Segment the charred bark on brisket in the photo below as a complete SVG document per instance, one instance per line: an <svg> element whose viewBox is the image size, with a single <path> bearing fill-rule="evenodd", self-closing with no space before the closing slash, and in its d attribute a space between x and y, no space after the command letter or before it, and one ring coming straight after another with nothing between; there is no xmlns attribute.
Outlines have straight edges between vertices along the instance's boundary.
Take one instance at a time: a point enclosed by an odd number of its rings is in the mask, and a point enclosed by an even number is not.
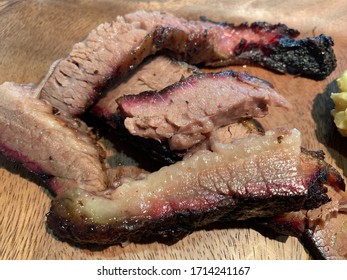
<svg viewBox="0 0 347 280"><path fill-rule="evenodd" d="M126 194L133 184L139 184L138 192L144 191L150 194L158 190L155 183L152 192L141 183L151 176L160 180L171 178L164 174L178 175L174 165L170 166L159 175L151 175L136 168L132 170L125 168L109 172L103 165L104 154L93 138L88 127L79 120L72 119L56 111L44 101L37 99L37 89L32 85L18 85L11 83L6 83L0 86L1 102L0 110L1 152L15 160L23 162L24 166L35 173L43 174L52 183L52 187L57 195L47 216L48 225L58 237L72 242L92 244L112 244L132 241L141 242L150 237L168 240L176 240L201 227L219 220L232 220L265 217L276 215L277 225L283 212L308 209L304 211L319 211L326 206L331 209L326 192L327 188L344 188L344 182L338 172L325 162L322 153L300 152L300 143L298 135L288 142L292 133L282 130L259 139L273 139L269 141L260 141L260 146L252 142L257 136L250 136L236 141L231 145L241 145L236 149L228 150L228 144L212 141L211 148L214 152L200 151L200 155L194 154L177 164L189 165L188 161L201 162L196 166L184 167L182 175L188 170L196 169L199 179L193 184L174 179L178 184L171 189L172 185L159 181L159 188L166 188L165 194L173 192L172 198L164 196L164 200L160 200L160 195L153 200L147 201L149 208L144 211L130 213L140 204L135 203L137 192L130 191L130 197ZM330 220L324 225L306 227L308 218L298 220L303 225L301 239L314 245L313 251L326 258L346 257L344 246L341 240L345 235L342 225L347 217L339 212L335 220L333 216L334 211L330 211ZM122 192L127 196L119 201L127 206L115 204L121 210L113 212L114 208L113 200ZM215 157L229 157L225 163L208 162ZM245 189L233 185L247 177ZM203 191L192 196L187 193L194 187ZM340 212L346 202L345 198L339 200ZM57 159L57 150L62 156L70 155L62 160ZM331 240L337 236L337 242L330 248ZM225 170L234 170L231 174L237 174L236 179ZM153 180L146 185L152 187ZM127 203L125 199L130 199L133 203ZM341 231L335 232L341 226Z"/></svg>
<svg viewBox="0 0 347 280"><path fill-rule="evenodd" d="M256 221L270 228L280 234L295 236L299 238L314 259L347 259L347 245L345 241L347 236L347 232L345 226L347 222L347 196L345 190L345 183L338 171L324 161L324 157L322 152L314 152L303 149L303 154L307 159L311 158L315 158L319 164L324 165L326 170L326 180L324 183L327 189L326 193L330 199L317 209L303 209L299 211L286 213L273 218L264 220L260 219Z"/></svg>
<svg viewBox="0 0 347 280"><path fill-rule="evenodd" d="M340 186L328 184L327 187L330 201L316 209L310 210L303 210L287 213L265 221L261 219L256 220L256 222L268 227L272 230L279 234L295 236L301 241L303 245L314 259L343 260L347 259L347 245L345 241L347 237L347 232L345 226L347 222L347 211L346 207L347 197L345 191L341 190Z"/></svg>
<svg viewBox="0 0 347 280"><path fill-rule="evenodd" d="M195 91L202 91L198 98L214 100L213 96L217 94L215 85L218 84L217 78L219 74L223 77L223 73L215 74L203 74L196 68L185 63L176 61L164 56L160 56L150 58L118 84L115 88L107 92L92 108L91 113L101 119L92 127L105 127L104 123L110 124L110 128L108 134L117 136L117 140L121 141L135 148L135 150L143 152L143 155L148 155L148 159L153 159L158 162L165 165L171 164L182 159L184 155L200 148L209 149L208 140L203 141L196 145L191 149L171 150L167 140L163 140L159 141L149 138L140 137L130 134L124 125L124 119L120 116L117 102L121 97L130 95L130 98L135 100L140 97L134 97L134 95L141 95L142 92L155 91L159 93L165 91L173 91L177 87L176 92L182 92L182 85L199 77L206 80L211 75L216 78L211 81L212 87L211 92L206 92L210 85L206 87L202 86L194 85ZM248 117L245 123L239 120L237 125L229 124L223 128L219 129L215 127L212 132L206 135L207 138L216 133L225 138L238 138L240 134L258 133L263 130L255 120ZM235 76L235 83L240 82L240 86L245 87L249 84L256 88L268 89L270 94L273 90L270 85L262 80L251 77L246 74L238 74L235 72L225 72L226 75ZM193 96L186 94L191 103L197 102L196 100L192 100ZM176 116L181 116L185 112L178 112ZM163 68L169 75L163 75ZM153 117L158 114L158 112L153 112ZM210 107L210 104L206 104L206 108ZM192 75L196 75L195 77L187 78ZM238 91L234 88L232 92ZM230 119L226 122L230 123Z"/></svg>
<svg viewBox="0 0 347 280"><path fill-rule="evenodd" d="M112 88L104 93L101 97L92 107L90 111L96 116L106 122L113 118L118 108L116 100L125 95L129 95L138 94L142 92L153 90L159 91L166 87L171 85L200 71L198 68L183 62L161 55L163 56L153 56L149 57L135 69L131 71L122 79L118 80L116 84L112 86ZM111 121L111 125L115 126L115 122Z"/></svg>
<svg viewBox="0 0 347 280"><path fill-rule="evenodd" d="M326 185L336 187L343 180L331 167L316 159L316 153L298 153L299 144L285 144L291 133L281 130L270 141L262 144L265 149L256 150L260 147L249 142L254 138L232 142L232 145L246 145L248 155L244 157L245 149L228 151L228 145L211 140L211 151L201 150L189 156L182 161L150 174L136 168L132 171L127 169L108 172L104 164L103 150L97 143L84 123L69 116L82 114L99 96L102 92L149 56L158 52L163 52L192 63L214 66L247 63L263 66L276 71L302 75L316 79L324 79L336 66L332 39L325 35L295 41L298 32L283 25L272 26L265 23L245 24L238 26L219 24L204 20L198 21L188 21L176 18L168 14L139 12L121 17L111 24L101 25L89 35L86 41L76 44L69 56L58 63L43 84L39 100L34 86L6 83L0 86L1 99L0 114L0 152L17 161L21 161L26 168L45 177L57 195L47 216L47 224L59 238L81 243L112 244L128 241L142 241L143 237L155 236L179 238L200 227L226 217L236 220L279 215L290 211L309 210L330 203ZM323 235L337 229L335 225L326 228L310 226L305 228L302 237L308 237L323 255L328 256L325 245L318 244ZM225 33L242 35L230 41L221 39ZM179 173L175 168L181 164L186 166ZM188 169L194 176L183 177ZM180 177L173 183L166 183L176 176ZM119 57L114 56L114 48L118 48ZM345 251L340 256L347 257Z"/></svg>
<svg viewBox="0 0 347 280"><path fill-rule="evenodd" d="M158 92L154 91L144 92L140 94L123 96L117 100L120 113L124 120L125 126L130 133L145 138L150 138L160 142L167 141L171 150L180 152L189 149L207 139L214 130L226 125L248 119L264 117L268 112L268 106L276 106L289 108L290 104L274 90L270 84L258 78L251 76L244 72L224 71L225 72L195 74Z"/></svg>
<svg viewBox="0 0 347 280"><path fill-rule="evenodd" d="M296 132L289 133L282 130L272 134L248 137L230 144L214 143L214 152L206 151L152 173L147 177L124 184L115 189L110 189L103 193L92 193L77 189L66 192L55 199L47 216L47 224L59 238L73 242L93 244L115 244L130 241L141 241L143 236L166 237L170 239L184 236L195 229L226 217L233 220L279 215L293 208L302 209L310 194L309 190L312 186L321 187L322 194L326 189L323 180L317 178L326 178L326 165L303 156L300 151L300 141ZM321 196L322 200L309 205L317 207L326 201L327 197ZM280 135L281 141L277 141Z"/></svg>
<svg viewBox="0 0 347 280"><path fill-rule="evenodd" d="M124 125L124 120L121 116L117 115L112 115L108 120L108 124L111 124L111 129L109 129L110 133L116 136L118 140L123 142L132 147L137 151L147 158L148 160L152 160L163 165L169 165L181 160L184 156L187 151L172 151L166 141L160 142L153 139L140 137L133 135L128 131Z"/></svg>
<svg viewBox="0 0 347 280"><path fill-rule="evenodd" d="M329 37L321 34L318 38L295 39L299 32L288 28L284 24L272 25L266 23L242 24L238 26L223 24L218 24L207 21L189 21L166 13L152 12L148 13L142 11L119 17L113 22L101 25L91 32L84 41L76 44L67 58L61 60L43 88L40 97L49 101L52 105L60 110L68 112L73 115L81 115L100 95L109 86L139 64L148 56L162 51L193 64L205 64L213 66L232 64L252 64L262 66L283 73L287 72L310 77L316 79L323 79L336 68L336 59L332 48L333 40Z"/></svg>

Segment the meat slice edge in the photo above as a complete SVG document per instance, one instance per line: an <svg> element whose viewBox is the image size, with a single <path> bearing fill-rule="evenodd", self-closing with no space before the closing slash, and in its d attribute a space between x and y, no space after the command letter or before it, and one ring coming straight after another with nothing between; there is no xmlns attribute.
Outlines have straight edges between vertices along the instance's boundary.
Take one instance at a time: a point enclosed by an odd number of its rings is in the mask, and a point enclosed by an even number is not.
<svg viewBox="0 0 347 280"><path fill-rule="evenodd" d="M172 59L166 56L161 55L159 56L149 57L134 70L128 73L125 78L120 80L109 90L92 106L91 110L92 114L104 120L113 126L117 124L111 121L118 109L118 105L116 100L125 95L132 95L147 91L154 90L158 91L195 73L200 72L198 68L183 62Z"/></svg>
<svg viewBox="0 0 347 280"><path fill-rule="evenodd" d="M346 241L347 233L346 227L347 219L347 210L346 206L347 200L347 195L345 191L345 183L339 173L331 166L327 166L329 176L325 183L327 188L327 193L330 199L329 201L318 208L309 210L302 210L283 214L271 219L262 222L276 232L286 235L290 235L298 237L310 253L315 259L343 260L347 259L347 245ZM304 150L305 157L310 158L310 152ZM321 164L325 164L322 158L316 160L320 160Z"/></svg>
<svg viewBox="0 0 347 280"><path fill-rule="evenodd" d="M105 174L104 151L98 144L87 125L78 119L71 118L61 114L56 115L53 107L45 101L38 99L36 95L36 85L21 85L8 82L0 85L0 151L12 160L20 162L29 170L40 175L47 180L55 193L59 193L69 188L77 187L91 191L105 189L107 185L107 179Z"/></svg>
<svg viewBox="0 0 347 280"><path fill-rule="evenodd" d="M85 40L74 45L70 55L60 61L40 93L42 98L49 101L54 107L74 115L80 115L99 98L100 94L114 81L121 78L132 69L137 66L148 56L163 51L193 64L207 63L214 64L251 64L260 65L281 72L288 72L323 79L336 68L336 60L332 47L334 43L329 36L321 35L316 38L310 38L299 40L293 39L298 35L297 31L288 28L284 25L270 25L265 23L243 24L236 26L229 24L220 24L207 21L192 21L176 17L168 13L138 11L139 12L117 17L113 22L103 24L92 30Z"/></svg>
<svg viewBox="0 0 347 280"><path fill-rule="evenodd" d="M232 220L272 216L304 207L308 198L309 186L322 176L322 167L317 164L306 169L301 163L300 134L297 130L279 130L275 132L267 132L265 136L253 136L228 144L214 143L214 152L202 151L184 160L163 168L140 179L127 182L114 189L109 189L103 192L92 193L79 189L72 189L58 196L52 203L51 209L47 216L47 224L59 238L77 243L112 244L130 241L137 241L149 236L162 236L178 237L184 235L201 226L214 222L227 215ZM327 196L322 199L315 207L327 201ZM318 186L325 192L321 182Z"/></svg>
<svg viewBox="0 0 347 280"><path fill-rule="evenodd" d="M186 150L207 139L214 130L226 125L247 119L264 117L268 112L268 106L276 106L290 108L289 102L274 90L271 85L260 79L249 75L245 72L223 71L224 72L195 74L160 91L150 91L135 95L126 95L117 100L121 116L124 118L124 125L131 134L145 138L155 139L160 142L167 141L171 150L178 151Z"/></svg>
<svg viewBox="0 0 347 280"><path fill-rule="evenodd" d="M160 91L169 86L194 74L201 73L199 69L186 63L174 60L165 56L156 56L149 58L123 80L116 85L113 89L109 91L92 107L91 112L93 115L100 119L100 126L104 126L103 121L110 125L109 133L116 136L118 140L132 146L135 150L140 150L150 158L165 165L170 164L182 159L183 156L190 154L199 149L209 149L209 139L200 142L192 147L188 150L178 151L172 151L166 141L157 141L149 138L145 138L131 135L125 127L122 119L119 114L117 100L121 97L127 95L136 95L149 90ZM248 119L235 123L229 124L220 128L214 128L210 135L229 139L238 137L242 134L259 133L262 126L253 119ZM221 140L226 142L226 139Z"/></svg>
<svg viewBox="0 0 347 280"><path fill-rule="evenodd" d="M56 193L63 193L58 198L63 197L70 192L74 194L83 194L92 199L99 198L100 191L105 188L106 184L102 185L102 188L97 189L93 184L89 185L77 180L76 177L72 178L59 177L53 178L52 174L59 174L62 172L47 152L47 142L51 146L57 148L53 143L61 143L53 136L56 136L55 132L49 134L54 140L53 142L43 141L45 142L34 141L36 148L39 148L41 153L34 156L31 153L29 158L26 152L30 149L25 147L30 141L24 142L34 136L39 138L55 129L66 138L63 140L71 143L75 146L88 148L96 153L92 156L96 162L101 160L102 154L95 144L94 140L88 132L89 130L83 123L69 118L63 115L55 116L53 108L44 101L38 100L36 96L37 88L33 85L19 85L11 83L6 83L0 86L1 101L0 104L0 116L1 137L11 137L14 134L8 134L7 128L11 128L11 132L18 132L17 138L12 138L13 144L7 138L6 145L1 145L1 151L12 158L23 162L26 167L36 173L43 174L51 183ZM247 218L242 209L236 210L228 204L229 202L205 211L179 211L170 216L168 220L159 218L155 216L144 221L145 227L148 231L143 236L154 234L157 229L157 234L162 235L173 235L177 237L188 233L200 225L194 225L194 227L190 227L188 222L192 219L204 217L206 223L216 221L226 213L231 213L234 219L239 218L234 214L241 210L240 219ZM343 215L339 214L337 219L330 219L327 228L316 226L307 228L301 238L310 237L309 239L321 252L325 252L325 258L336 258L336 254L334 250L339 250L340 256L345 257L343 249L343 227L344 219L339 219ZM306 157L305 161L307 166L305 174L310 178L309 185L315 182L314 194L320 194L319 197L308 203L311 199L309 193L301 207L302 208L313 208L322 203L326 202L326 197L323 185L338 185L342 188L342 183L340 175L332 170L330 166L322 164L323 156L317 169L316 161L317 155L316 156ZM106 171L106 176L112 177L111 181L117 184L108 185L106 190L101 193L103 197L109 199L113 191L135 181L146 180L146 174L139 169L131 170L125 167L124 169L118 170L114 173ZM338 236L338 240L336 248L329 249L324 243L320 243L327 235L326 231L333 236ZM113 240L112 243L124 240L126 238L134 239L139 238L135 233L135 229L129 234L127 229L121 234L117 234L118 241ZM226 140L224 144L218 142L212 143L214 152L225 153L225 145L230 140ZM97 229L98 235L100 228L106 227L104 224L89 224L80 230ZM236 204L241 208L245 205L249 206L249 200ZM152 213L162 216L160 205ZM311 215L312 224L316 225L320 220ZM283 131L276 139L282 143L283 134L287 134ZM183 215L186 219L187 223L179 224L179 221ZM339 212L343 211L343 198L340 204ZM101 230L103 235L110 231L107 224L108 230ZM24 137L18 138L18 135L28 135L31 137ZM337 227L341 227L341 231L335 232ZM23 134L23 131L29 131L31 134ZM77 171L82 173L87 170L81 167L82 171ZM310 212L320 211L321 207ZM252 202L250 207L254 207L256 203ZM40 161L43 157L50 160ZM261 198L257 197L260 204L262 203ZM307 160L307 158L314 158L313 161ZM264 203L268 203L269 199L265 199ZM83 207L83 201L79 200L79 202ZM66 188L71 189L65 194ZM79 156L84 158L83 152ZM88 166L93 171L94 167ZM331 217L335 211L331 211ZM83 235L83 231L77 234ZM325 175L329 175L327 180ZM178 221L178 226L174 226ZM134 229L138 226L134 224ZM101 239L102 243L106 239ZM67 169L63 169L63 174L66 170ZM263 209L259 211L268 211ZM4 142L2 138L0 142ZM75 229L76 233L79 229Z"/></svg>

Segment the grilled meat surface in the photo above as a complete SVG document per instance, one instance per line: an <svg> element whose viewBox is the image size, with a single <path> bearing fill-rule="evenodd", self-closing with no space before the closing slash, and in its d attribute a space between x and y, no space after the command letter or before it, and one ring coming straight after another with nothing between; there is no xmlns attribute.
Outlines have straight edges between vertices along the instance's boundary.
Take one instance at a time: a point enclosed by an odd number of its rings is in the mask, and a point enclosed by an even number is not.
<svg viewBox="0 0 347 280"><path fill-rule="evenodd" d="M166 56L160 55L149 57L135 69L127 74L125 78L120 80L95 103L89 112L99 120L93 118L93 122L97 122L96 127L105 127L106 122L108 125L108 133L113 135L121 142L128 146L130 146L136 150L140 150L144 155L159 163L167 165L175 162L181 159L184 154L171 151L167 142L159 142L155 140L143 138L131 135L128 130L124 127L124 121L119 115L117 99L126 95L133 95L152 90L159 91L195 73L202 72L198 68L181 61L175 60Z"/></svg>
<svg viewBox="0 0 347 280"><path fill-rule="evenodd" d="M267 225L282 233L298 236L317 257L332 259L347 259L347 249L345 244L346 198L343 179L324 159L320 153L301 150L300 133L296 130L279 129L261 134L254 130L252 118L266 115L268 105L288 107L288 103L263 81L245 73L225 72L214 74L191 74L199 71L186 65L166 64L175 74L157 83L143 85L156 91L147 91L139 95L136 81L141 81L141 71L133 72L147 57L160 53L197 65L216 67L235 64L248 64L260 66L279 72L300 75L319 80L329 75L337 67L333 48L334 42L330 37L322 34L314 38L295 39L300 33L282 24L273 25L262 22L237 25L213 22L205 18L198 20L186 20L167 13L140 11L116 18L113 22L100 25L83 41L74 46L69 56L52 65L52 69L39 86L9 83L0 84L0 152L42 177L49 183L56 196L47 217L47 225L59 238L77 243L110 245L131 241L143 241L150 237L175 239L180 238L194 230L219 220L265 219ZM147 137L159 140L168 152L176 155L171 164L151 173L134 166L121 166L111 170L105 161L105 152L88 126L77 118L97 101L106 91L110 91L92 109L93 113L110 121L123 121L116 113L119 105L125 127L135 135L139 134L146 142ZM223 94L229 78L233 81L231 88L237 87L236 103L225 104L228 99ZM134 92L124 91L130 84L120 85L134 73ZM129 121L139 112L141 123ZM178 80L183 76L189 77L169 87L166 86ZM195 85L204 96L194 95ZM186 118L193 111L198 118ZM213 86L218 94L210 96ZM156 111L158 116L144 115ZM194 109L184 110L183 105ZM178 114L183 120L174 119ZM189 127L179 121L187 121ZM165 64L170 60L161 58Z"/></svg>
<svg viewBox="0 0 347 280"><path fill-rule="evenodd" d="M220 133L215 132L210 144L210 151L202 149L188 156L184 160L153 173L148 173L135 167L121 167L108 171L103 164L104 157L103 152L93 137L88 127L79 120L56 114L51 105L44 101L37 99L35 86L6 83L0 86L1 98L1 152L13 159L22 162L25 167L48 180L57 196L48 215L48 224L59 237L78 243L112 244L128 241L139 241L151 236L179 239L197 228L226 217L231 220L278 215L271 224L290 218L282 213L290 211L289 215L307 213L320 213L321 209L329 209L330 216L334 217L338 205L343 205L343 198L337 205L333 195L326 196L326 188L331 186L343 188L340 175L327 165L319 154L299 153L300 145L298 131L289 132L282 130L264 136L249 134L237 124L222 129ZM322 228L315 215L306 214L305 219L299 220L302 226L301 238L314 242L313 252L318 251L326 258L336 258L335 250L343 250L343 242L337 241L333 248L318 242L329 241L337 226L342 227L344 220L343 212ZM309 216L315 226L305 227ZM231 133L235 142L229 143ZM58 156L64 156L64 160L59 160ZM327 202L331 196L333 204ZM299 212L291 211L306 209ZM343 197L343 192L337 194Z"/></svg>
<svg viewBox="0 0 347 280"><path fill-rule="evenodd" d="M322 195L320 200L315 200L316 205L308 204L310 188L320 189L323 195L325 189L324 184L327 177L327 169L319 163L307 165L301 155L300 146L301 142L300 133L296 130L279 130L272 132L268 132L263 136L258 135L236 140L230 144L225 144L215 141L212 146L213 151L201 151L181 161L144 176L140 179L129 181L117 187L100 192L90 192L80 189L72 189L56 197L47 218L48 225L56 235L63 239L78 243L111 244L140 240L145 237L156 236L173 238L182 236L201 226L217 221L219 218L227 216L232 220L272 216L304 207L317 207L328 200L327 196Z"/></svg>
<svg viewBox="0 0 347 280"><path fill-rule="evenodd" d="M345 226L347 220L346 205L347 197L345 192L335 186L327 185L328 190L327 193L331 200L325 204L316 209L310 210L302 210L293 212L289 212L264 222L264 225L281 234L294 236L299 238L305 247L315 259L347 259L347 249L345 239L346 241L347 234Z"/></svg>
<svg viewBox="0 0 347 280"><path fill-rule="evenodd" d="M36 89L34 85L20 85L8 82L0 85L0 151L13 160L21 162L28 169L40 175L47 180L55 193L59 193L69 188L80 188L92 191L106 189L107 181L104 163L104 151L97 143L86 124L80 120L57 114L52 106L45 101L38 99L35 95Z"/></svg>
<svg viewBox="0 0 347 280"><path fill-rule="evenodd" d="M147 58L144 62L139 65L134 71L130 71L126 77L120 80L95 103L91 109L92 114L106 121L112 126L116 126L116 122L111 122L117 112L118 106L116 100L125 95L133 95L152 90L159 91L176 82L180 81L180 80L200 71L199 69L186 63L172 59L166 56L160 55L162 56L155 56Z"/></svg>
<svg viewBox="0 0 347 280"><path fill-rule="evenodd" d="M333 168L324 162L323 153L321 155L304 150L303 155L308 159L312 157L317 161L326 166L329 175L325 183L327 188L327 193L329 197L329 201L318 208L314 209L291 212L283 214L265 221L263 221L266 226L281 234L297 236L315 259L347 259L347 245L345 241L347 236L345 225L347 221L347 196L345 190L345 183L339 173Z"/></svg>
<svg viewBox="0 0 347 280"><path fill-rule="evenodd" d="M263 66L282 73L287 72L322 79L331 73L336 68L336 60L332 47L334 42L329 36L321 35L315 38L295 39L298 34L296 30L290 29L283 24L271 25L267 23L242 24L238 26L222 23L216 23L206 20L188 20L176 17L168 13L140 11L116 18L113 22L100 25L89 34L85 40L74 45L70 55L60 61L42 89L41 97L49 102L56 108L74 115L80 115L97 100L102 92L137 66L147 57L161 51L192 64L224 65L235 64L251 64Z"/></svg>
<svg viewBox="0 0 347 280"><path fill-rule="evenodd" d="M131 109L131 100L142 100L141 96L146 92L153 91L153 95L164 95L166 91L175 96L182 94L187 95L186 102L190 100L191 104L195 104L200 100L214 100L213 96L218 95L218 82L220 87L224 87L223 83L229 79L217 81L218 75L224 76L222 73L216 74L202 74L198 68L189 65L185 63L176 61L164 56L156 56L149 59L138 68L130 74L113 89L109 91L95 104L91 110L92 114L111 126L110 133L116 135L117 139L122 140L127 144L139 149L153 159L165 164L171 164L181 159L188 151L186 147L173 151L170 147L168 141L164 138L157 141L158 137L144 137L133 135L127 129L124 125L124 119L119 115L118 104L120 98L129 95L130 100L127 101ZM240 87L252 86L264 92L265 103L269 100L270 105L287 106L288 102L283 99L281 102L281 97L277 98L275 90L265 81L249 76L245 73L239 75L235 72L224 72L225 76L230 74L230 81L234 77L235 87L230 92L230 99L234 98L236 102L240 102L239 107L250 111L251 102L241 104L241 100L236 98L237 93L241 94L241 90L236 86L239 82ZM151 117L136 116L148 123L151 118L161 119L162 124L156 125L162 127L171 126L172 133L176 135L175 137L180 137L184 134L187 139L192 138L196 132L188 128L176 127L172 124L168 123L168 118L164 115L167 111L166 104L164 101L159 112L152 106L142 105L146 107L146 115L150 114ZM219 134L223 133L225 138L231 135L228 130L232 130L234 135L235 130L246 131L250 132L250 130L256 131L255 125L251 119L252 114L249 114L237 120L230 119L222 121L228 123L223 129L221 128ZM202 139L193 147L188 150L195 150L203 147L207 149L209 136L219 131L220 124L214 126L210 132L200 135ZM194 123L206 123L211 116L195 115ZM177 110L176 114L178 118L188 113L179 111L180 107L174 101L171 105L172 111ZM209 102L199 104L204 107L200 109L206 112L211 105ZM210 76L213 80L207 88L203 85ZM189 86L194 87L195 95L190 91L186 91ZM193 83L194 79L200 79L205 81L198 83ZM218 117L214 116L219 119L223 112L219 107ZM261 106L259 101L254 100L254 106ZM267 113L266 105L265 108L260 108L263 114ZM270 98L266 98L266 89L268 90ZM169 73L163 77L162 72ZM234 127L231 123L237 122ZM146 128L140 125L144 131ZM245 93L245 100L248 99ZM187 78L194 75L195 76L188 79ZM254 111L259 110L254 107ZM242 123L244 117L246 121ZM221 101L223 96L218 99ZM231 93L235 93L234 97ZM171 100L175 100L174 96Z"/></svg>
<svg viewBox="0 0 347 280"><path fill-rule="evenodd" d="M131 134L146 138L156 139L160 142L168 141L170 149L179 151L186 150L207 139L212 131L229 124L251 118L264 117L268 112L268 106L290 107L289 103L274 90L272 86L262 80L251 76L244 72L225 71L211 74L199 74L193 75L164 89L160 92L150 91L135 95L126 95L117 100L121 114L124 119L124 125Z"/></svg>

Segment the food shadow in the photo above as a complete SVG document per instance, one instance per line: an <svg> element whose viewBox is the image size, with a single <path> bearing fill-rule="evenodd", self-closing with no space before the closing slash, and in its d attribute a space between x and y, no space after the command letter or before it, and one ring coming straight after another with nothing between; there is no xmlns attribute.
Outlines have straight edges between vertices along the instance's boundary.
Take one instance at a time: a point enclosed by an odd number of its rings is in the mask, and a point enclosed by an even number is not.
<svg viewBox="0 0 347 280"><path fill-rule="evenodd" d="M316 128L315 133L318 141L324 145L335 162L337 167L341 168L345 177L347 176L347 139L341 135L337 129L332 116L331 111L335 106L333 101L331 98L331 94L339 91L338 86L336 80L327 85L324 92L317 94L313 102L313 106L311 114L316 124Z"/></svg>
<svg viewBox="0 0 347 280"><path fill-rule="evenodd" d="M50 177L45 174L38 174L31 171L23 167L22 163L13 160L0 153L0 168L2 168L15 176L19 176L25 180L38 186L42 189L46 196L47 195L51 200L54 196L54 194L49 185L46 181L50 179Z"/></svg>

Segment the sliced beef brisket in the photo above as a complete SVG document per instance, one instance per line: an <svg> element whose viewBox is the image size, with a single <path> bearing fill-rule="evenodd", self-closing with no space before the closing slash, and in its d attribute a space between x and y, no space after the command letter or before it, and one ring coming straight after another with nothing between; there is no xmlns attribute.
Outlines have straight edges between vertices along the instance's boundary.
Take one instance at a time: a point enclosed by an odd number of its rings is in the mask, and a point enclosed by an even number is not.
<svg viewBox="0 0 347 280"><path fill-rule="evenodd" d="M213 143L213 151L201 151L181 161L144 176L140 179L128 181L115 188L93 193L80 189L72 189L58 196L53 202L46 222L56 235L63 239L79 243L110 244L142 240L150 236L175 238L180 237L201 226L208 224L226 216L233 220L278 215L293 209L301 209L309 198L309 188L314 187L324 193L327 169L318 162L313 165L306 165L300 150L301 139L298 131L279 130L274 132L268 132L263 136L251 136L235 141L231 144ZM321 201L316 200L315 208L327 200L327 196L321 196Z"/></svg>
<svg viewBox="0 0 347 280"><path fill-rule="evenodd" d="M320 164L325 165L329 175L325 183L330 201L315 209L305 210L303 209L299 211L286 213L277 217L263 221L266 225L281 234L297 236L315 259L347 259L347 243L345 242L347 235L346 225L347 221L347 195L345 191L345 183L337 171L329 165L327 165L319 154L304 150L303 155L306 159L316 159Z"/></svg>
<svg viewBox="0 0 347 280"><path fill-rule="evenodd" d="M321 79L330 74L336 67L335 56L332 49L333 41L330 37L323 35L313 38L295 40L298 32L288 28L284 24L272 25L265 23L243 24L236 26L229 24L222 24L204 20L191 21L176 17L168 13L139 11L122 17L117 17L113 22L100 25L88 35L84 41L74 45L70 55L60 61L42 89L41 97L60 110L68 112L73 115L78 115L82 113L99 97L101 93L115 81L120 79L133 68L138 66L147 56L162 51L193 64L253 64L263 66L281 72L288 72Z"/></svg>
<svg viewBox="0 0 347 280"><path fill-rule="evenodd" d="M165 165L170 164L182 159L183 155L190 154L199 149L209 149L209 136L217 137L222 141L230 140L236 137L252 133L258 133L262 129L260 124L255 122L254 119L249 119L235 122L219 128L214 128L204 141L201 141L188 150L174 151L170 149L167 141L157 141L153 139L140 137L130 134L124 125L124 121L119 114L117 101L120 97L128 95L137 95L143 92L150 91L160 91L169 86L179 81L183 82L188 77L192 75L201 73L199 69L186 63L177 61L165 56L155 56L146 59L140 66L130 73L111 90L106 93L92 108L91 113L106 122L111 126L110 133L116 136L118 140L122 141L147 155L151 158ZM264 83L260 79L259 83ZM269 86L265 82L264 86ZM214 91L211 96L216 93Z"/></svg>
<svg viewBox="0 0 347 280"><path fill-rule="evenodd" d="M154 139L160 142L167 141L171 150L184 151L208 139L211 133L220 127L243 120L256 117L264 117L268 111L268 106L275 106L290 107L289 103L273 89L271 85L260 79L251 76L244 72L224 71L226 72L195 74L158 92L154 91L145 92L140 94L124 96L117 100L121 114L124 119L125 126L130 133L141 137Z"/></svg>
<svg viewBox="0 0 347 280"><path fill-rule="evenodd" d="M347 245L345 241L347 237L346 225L347 221L347 207L346 209L347 197L346 192L335 186L327 185L328 191L328 195L331 201L316 209L310 210L304 210L287 213L266 221L260 221L264 224L280 234L295 236L299 238L311 254L316 259L347 259Z"/></svg>
<svg viewBox="0 0 347 280"><path fill-rule="evenodd" d="M170 165L150 173L134 166L109 169L105 160L105 152L84 122L73 117L80 115L115 84L120 85L136 67L149 56L160 52L193 64L212 66L236 64L253 64L283 73L297 74L322 80L336 68L332 39L325 35L297 40L298 32L282 24L259 23L235 25L213 22L203 18L195 21L179 18L167 13L140 11L117 18L111 23L102 24L90 33L84 42L76 43L68 57L55 63L40 86L5 83L0 86L0 151L13 160L20 161L28 169L42 176L57 195L47 216L47 224L59 238L74 242L109 245L129 241L140 241L152 236L179 238L200 227L222 219L239 220L254 218L266 218L267 225L281 224L282 230L288 221L298 221L295 233L315 245L315 249L324 256L338 255L347 258L347 250L342 240L346 235L344 231L346 197L338 188L344 188L342 177L317 153L302 151L300 133L296 130L279 129L262 134L255 130L251 118L267 115L267 105L287 107L289 103L274 91L270 84L244 73L226 72L190 75L192 70L188 67L182 76L191 76L164 89L169 84L181 78L181 71L157 84L144 84L154 91L138 94L137 81L141 81L141 75L134 76L134 93L119 87L108 94L93 107L93 113L111 120L118 119L130 132L143 138L153 138L165 144L169 153L180 151ZM178 69L170 61L169 69ZM234 89L232 99L227 93ZM122 118L117 114L118 105Z"/></svg>
<svg viewBox="0 0 347 280"><path fill-rule="evenodd" d="M12 159L23 163L26 168L44 177L50 184L56 194L70 188L81 188L89 191L96 190L100 191L106 188L107 180L103 163L104 151L96 142L89 129L82 121L61 115L56 115L52 106L45 101L38 99L35 95L36 88L31 85L20 85L8 82L0 85L0 151Z"/></svg>
<svg viewBox="0 0 347 280"><path fill-rule="evenodd" d="M124 78L120 80L95 103L91 110L94 115L108 122L113 118L118 108L117 99L125 95L132 95L147 91L153 90L158 91L195 73L199 72L199 69L186 63L177 61L166 56L155 56L148 58L135 69L131 71ZM114 122L110 125L116 125Z"/></svg>

